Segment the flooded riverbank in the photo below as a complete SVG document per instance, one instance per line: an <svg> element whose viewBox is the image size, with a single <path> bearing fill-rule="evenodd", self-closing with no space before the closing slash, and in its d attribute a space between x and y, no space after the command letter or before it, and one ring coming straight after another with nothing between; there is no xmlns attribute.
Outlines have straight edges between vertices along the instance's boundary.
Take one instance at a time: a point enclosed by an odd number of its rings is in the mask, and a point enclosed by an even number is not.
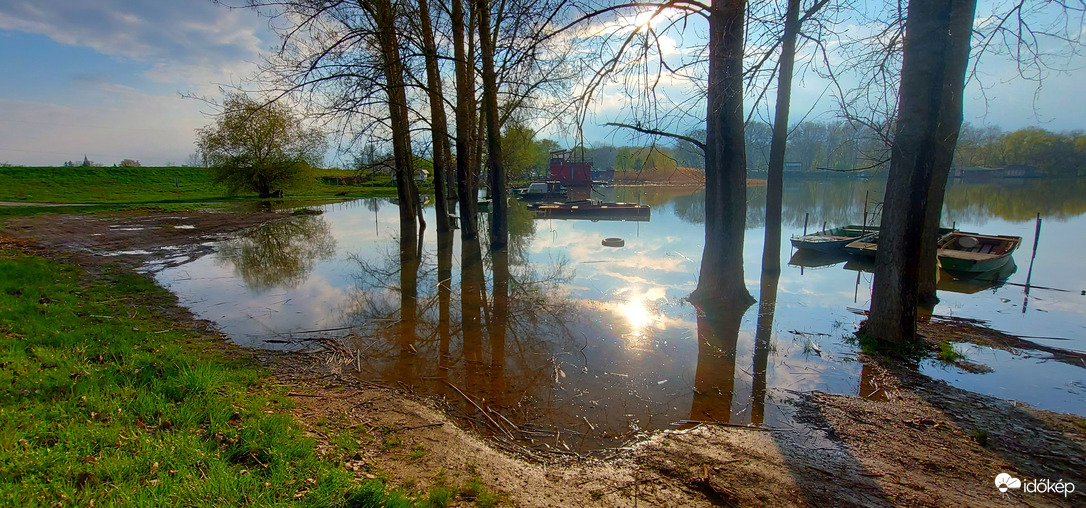
<svg viewBox="0 0 1086 508"><path fill-rule="evenodd" d="M701 314L684 299L695 286L703 232L701 191L689 188L603 188L604 198L651 205L653 217L649 222L536 220L523 208L514 207L509 255L494 256L478 245L426 232L422 257L405 265L398 248L395 204L379 199L324 206L324 214L275 223L218 245L216 254L158 272L157 278L200 317L211 320L240 345L272 349L307 349L319 338L337 337L345 370L372 381L402 386L448 400L452 411L477 420L481 429L499 434L514 427L560 449L585 450L622 444L655 430L681 427L694 420L746 425L786 425L794 394L815 390L841 394L864 394L866 370L849 338L869 302L871 275L849 267L847 260L816 266L787 265L793 253L784 249L780 278L760 277L762 221L759 191L753 189L745 243L747 288L760 302L747 308L729 308ZM1083 203L1066 203L1046 215L1030 282L1037 287L1024 295L1025 269L1019 269L1003 284L967 292L941 291L935 314L983 320L1006 332L1045 337L1035 341L1067 349L1086 350L1082 337L1086 308L1076 287L1086 287L1086 273L1069 254L1082 244ZM924 372L959 386L1053 410L1081 413L1086 405L1085 366L1043 360L1046 355L1005 353L984 347L959 345L971 361L986 364L993 372L973 373L934 362L923 365ZM809 213L808 229L862 220L863 198L877 183L837 182L791 184L785 195L785 236L799 234ZM957 186L950 189L946 218L963 230L1023 236L1030 246L1034 227L1031 211L1008 216L1003 209L1020 210L1037 189L1022 186L1019 198L1004 196L1005 204L973 201L975 186ZM624 248L604 247L600 241L611 236L625 239ZM1029 248L1016 253L1018 264L1029 264Z"/></svg>

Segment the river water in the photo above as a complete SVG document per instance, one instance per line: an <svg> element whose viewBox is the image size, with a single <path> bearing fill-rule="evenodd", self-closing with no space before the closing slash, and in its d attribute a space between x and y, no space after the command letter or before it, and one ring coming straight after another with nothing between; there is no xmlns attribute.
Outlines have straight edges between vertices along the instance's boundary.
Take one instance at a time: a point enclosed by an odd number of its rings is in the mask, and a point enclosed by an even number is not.
<svg viewBox="0 0 1086 508"><path fill-rule="evenodd" d="M642 222L535 219L522 205L511 207L509 255L490 256L486 248L426 231L418 266L399 251L397 206L388 199L366 199L324 206L321 214L268 225L247 235L217 244L215 254L157 272L157 278L200 318L211 320L237 343L246 347L295 350L314 347L315 339L333 337L357 356L345 360L344 372L445 399L451 411L472 415L474 404L561 449L580 450L616 445L652 431L699 420L772 426L789 424L789 398L810 390L880 397L851 337L869 304L873 278L862 263L840 259L807 259L788 247L787 237L809 230L862 221L865 207L874 216L882 195L882 181L786 181L784 199L784 241L780 279L760 277L764 224L764 188L751 187L744 246L746 286L758 302L747 308L720 309L702 316L684 299L696 285L704 235L703 190L690 188L628 187L599 189L602 199L650 204L651 220ZM1086 182L1005 181L981 184L955 183L948 190L943 223L966 231L1024 237L1014 257L1017 268L1004 283L977 283L942 275L935 316L983 320L992 327L1049 346L1086 352L1086 269L1079 256L1086 251ZM1014 353L966 344L954 345L970 361L991 367L988 373L970 373L934 360L921 363L922 372L962 388L1047 409L1086 415L1086 364L1049 359L1049 354L1025 349ZM625 240L623 248L604 247L600 241L611 236ZM1037 213L1043 222L1033 257Z"/></svg>

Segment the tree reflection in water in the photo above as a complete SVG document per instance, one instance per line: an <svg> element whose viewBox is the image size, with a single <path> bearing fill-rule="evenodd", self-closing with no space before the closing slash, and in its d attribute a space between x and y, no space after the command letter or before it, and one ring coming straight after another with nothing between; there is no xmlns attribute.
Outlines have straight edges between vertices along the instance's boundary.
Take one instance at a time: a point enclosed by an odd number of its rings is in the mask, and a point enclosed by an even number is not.
<svg viewBox="0 0 1086 508"><path fill-rule="evenodd" d="M735 380L737 341L742 317L751 304L745 301L737 303L717 301L709 305L700 306L697 318L698 354L697 366L694 381L694 393L690 413L690 420L729 423L731 419L731 410Z"/></svg>
<svg viewBox="0 0 1086 508"><path fill-rule="evenodd" d="M715 282L708 287L699 280L699 293L694 303L698 311L697 316L698 358L694 381L694 392L690 413L690 420L730 423L732 414L731 408L735 385L736 356L739 332L743 315L752 304L744 284L742 261L707 248L702 256L716 258L715 267L723 270L711 279ZM704 272L698 279L705 277Z"/></svg>
<svg viewBox="0 0 1086 508"><path fill-rule="evenodd" d="M221 242L216 257L219 262L232 264L235 272L251 290L263 291L277 287L296 287L305 281L317 261L328 258L335 253L336 243L327 222L320 216L301 216L286 220L268 223L242 236Z"/></svg>
<svg viewBox="0 0 1086 508"><path fill-rule="evenodd" d="M412 259L408 250L402 249L379 256L351 257L357 268L355 284L343 309L349 323L356 324L352 347L361 352L362 375L397 382L410 389L441 395L468 421L487 426L491 409L522 425L545 413L552 422L557 406L553 397L555 357L583 345L583 339L573 337L582 315L559 288L572 277L562 261L548 266L543 271L525 262L513 263L514 257L504 252L485 253L477 240L460 243L459 271L453 270L455 241L453 234L438 235L437 252L425 252L421 259ZM487 409L488 415L478 414L477 406Z"/></svg>
<svg viewBox="0 0 1086 508"><path fill-rule="evenodd" d="M768 360L772 347L771 343L778 284L780 276L779 272L768 272L763 271L761 277L761 288L759 300L758 318L755 336L753 371L753 380L751 396L751 423L755 425L761 425L764 420L767 382Z"/></svg>

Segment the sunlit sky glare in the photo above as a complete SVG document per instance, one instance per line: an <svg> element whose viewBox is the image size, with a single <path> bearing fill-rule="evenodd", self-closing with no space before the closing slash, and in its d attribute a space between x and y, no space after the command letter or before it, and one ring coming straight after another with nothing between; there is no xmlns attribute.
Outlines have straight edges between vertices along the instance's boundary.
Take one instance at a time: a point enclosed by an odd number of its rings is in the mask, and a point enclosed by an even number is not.
<svg viewBox="0 0 1086 508"><path fill-rule="evenodd" d="M219 97L219 85L243 84L255 73L262 56L274 50L277 40L266 20L250 10L232 10L206 2L150 2L135 0L0 0L0 60L5 73L0 88L0 164L59 165L68 160L81 161L83 156L108 165L130 157L147 165L184 164L194 149L194 130L210 122L207 104L180 96L186 94ZM974 82L966 92L966 120L976 124L999 125L1008 130L1034 124L1057 132L1086 127L1086 107L1082 98L1081 71L1050 73L1039 90L1035 83L1015 78L1016 68L1010 61L994 59L982 69L988 85L983 94ZM834 105L825 92L825 82L813 76L798 76L793 94L793 119L810 113L809 119L832 120ZM619 111L626 99L613 89L596 104L585 128L585 141L627 143L629 137L599 124L622 118ZM543 133L571 144L575 138L564 132L551 131ZM1086 59L1060 63L1064 68L1079 69L1086 66ZM633 14L636 24L649 23L649 14Z"/></svg>

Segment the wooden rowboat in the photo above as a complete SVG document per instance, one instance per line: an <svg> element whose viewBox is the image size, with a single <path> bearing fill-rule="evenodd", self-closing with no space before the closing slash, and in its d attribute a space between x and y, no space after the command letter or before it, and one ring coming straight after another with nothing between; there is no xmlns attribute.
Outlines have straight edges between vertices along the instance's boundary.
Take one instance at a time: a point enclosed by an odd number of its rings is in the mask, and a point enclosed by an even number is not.
<svg viewBox="0 0 1086 508"><path fill-rule="evenodd" d="M831 254L836 253L841 253L846 245L856 240L869 238L877 234L878 226L871 226L849 225L801 236L795 236L790 239L792 246L800 250L806 250Z"/></svg>
<svg viewBox="0 0 1086 508"><path fill-rule="evenodd" d="M939 244L938 257L942 268L947 271L954 272L980 273L996 270L1007 264L1013 252L1021 244L1022 238L1017 236L987 235L964 232L955 232L942 238Z"/></svg>
<svg viewBox="0 0 1086 508"><path fill-rule="evenodd" d="M862 257L874 257L877 251L879 235L877 233L872 236L857 239L845 245L844 250L850 255ZM939 237L940 241L948 235L957 230L950 228L939 228Z"/></svg>

